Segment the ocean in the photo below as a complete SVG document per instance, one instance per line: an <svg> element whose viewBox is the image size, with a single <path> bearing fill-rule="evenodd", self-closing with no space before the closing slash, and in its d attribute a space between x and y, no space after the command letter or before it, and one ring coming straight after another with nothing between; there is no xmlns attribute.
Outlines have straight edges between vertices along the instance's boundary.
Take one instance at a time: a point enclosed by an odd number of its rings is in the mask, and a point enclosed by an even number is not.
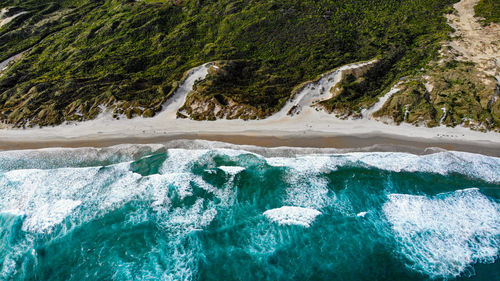
<svg viewBox="0 0 500 281"><path fill-rule="evenodd" d="M213 143L192 141L179 145L122 145L105 148L60 148L0 152L0 280L401 280L500 280L500 158L462 152L438 151L423 155L398 152L336 152L331 150L269 149L254 147L225 146Z"/></svg>

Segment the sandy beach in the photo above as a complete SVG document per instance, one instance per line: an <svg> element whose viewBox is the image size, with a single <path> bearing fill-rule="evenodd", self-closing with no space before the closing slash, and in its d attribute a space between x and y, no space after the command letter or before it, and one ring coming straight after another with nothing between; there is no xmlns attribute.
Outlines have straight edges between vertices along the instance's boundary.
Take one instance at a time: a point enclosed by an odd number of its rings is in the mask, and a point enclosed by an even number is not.
<svg viewBox="0 0 500 281"><path fill-rule="evenodd" d="M500 134L492 132L484 133L462 128L437 127L433 128L417 127L404 124L398 126L386 124L378 121L365 119L359 120L341 120L308 107L304 113L293 117L285 116L281 118L251 121L235 120L197 121L176 118L167 110L153 118L146 119L142 118L115 120L107 113L97 119L80 123L63 125L55 127L24 129L5 129L0 132L0 149L20 149L50 147L107 146L122 143L159 143L179 139L199 139L220 141L237 144L245 144L269 147L285 146L296 147L366 148L371 147L375 150L395 150L420 150L430 147L438 147L450 150L458 150L500 156Z"/></svg>
<svg viewBox="0 0 500 281"><path fill-rule="evenodd" d="M112 117L112 111L103 111L97 119L76 123L68 123L54 127L20 129L5 128L0 131L0 149L18 149L52 147L105 146L123 143L156 143L182 139L199 139L220 141L237 144L258 145L268 147L286 146L295 147L319 147L365 149L370 146L374 150L403 150L417 152L428 147L438 147L451 150L459 150L500 156L500 133L492 132L485 133L462 127L418 127L407 124L395 125L382 122L365 115L364 118L343 120L312 106L315 100L323 97L323 93L312 90L320 86L326 89L334 87L343 71L337 71L311 83L311 87L306 87L286 104L282 110L267 119L259 120L234 120L198 121L176 118L177 112L184 103L196 80L204 78L212 64L205 64L190 71L172 98L168 100L161 112L152 118L138 118L128 119L123 116L118 120ZM292 108L296 108L300 104L300 113L291 115L287 114Z"/></svg>

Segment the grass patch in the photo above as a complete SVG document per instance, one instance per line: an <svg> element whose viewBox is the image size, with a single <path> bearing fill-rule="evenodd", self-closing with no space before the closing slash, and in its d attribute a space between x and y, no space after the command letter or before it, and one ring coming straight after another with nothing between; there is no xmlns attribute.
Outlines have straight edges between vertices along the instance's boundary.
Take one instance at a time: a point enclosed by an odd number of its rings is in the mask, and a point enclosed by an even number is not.
<svg viewBox="0 0 500 281"><path fill-rule="evenodd" d="M480 0L478 4L474 7L476 16L484 18L484 23L487 24L494 22L496 23L500 23L500 1L496 0Z"/></svg>
<svg viewBox="0 0 500 281"><path fill-rule="evenodd" d="M28 48L25 57L0 78L0 119L19 126L32 124L53 125L68 120L81 120L95 117L101 105L114 106L117 114L122 113L130 117L141 115L151 116L160 109L186 70L209 61L224 61L226 72L212 75L190 96L191 100L215 100L222 105L230 101L252 110L241 118L262 118L278 111L296 86L340 65L377 58L385 63L365 81L345 87L345 93L328 104L331 108L346 108L352 112L371 102L398 78L413 72L437 57L437 51L450 30L443 15L456 0L348 0L344 1L318 0L231 1L227 0L141 1L110 0L92 1L11 1L2 1L2 6L17 6L31 13L0 30L0 54L0 61ZM208 119L208 115L201 114L198 119Z"/></svg>

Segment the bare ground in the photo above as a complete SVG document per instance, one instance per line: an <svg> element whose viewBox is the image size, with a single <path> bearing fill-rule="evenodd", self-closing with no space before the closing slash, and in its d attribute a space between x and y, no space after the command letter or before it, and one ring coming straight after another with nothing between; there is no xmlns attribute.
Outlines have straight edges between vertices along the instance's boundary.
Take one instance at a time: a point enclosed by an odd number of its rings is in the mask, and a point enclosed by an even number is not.
<svg viewBox="0 0 500 281"><path fill-rule="evenodd" d="M447 16L449 25L456 30L452 35L452 40L447 45L452 48L456 55L455 59L461 61L468 61L473 62L477 65L477 69L483 72L486 77L494 76L500 85L500 25L492 23L487 26L483 26L475 16L474 7L480 0L462 0L454 5L456 12ZM484 79L484 83L491 83L492 79Z"/></svg>

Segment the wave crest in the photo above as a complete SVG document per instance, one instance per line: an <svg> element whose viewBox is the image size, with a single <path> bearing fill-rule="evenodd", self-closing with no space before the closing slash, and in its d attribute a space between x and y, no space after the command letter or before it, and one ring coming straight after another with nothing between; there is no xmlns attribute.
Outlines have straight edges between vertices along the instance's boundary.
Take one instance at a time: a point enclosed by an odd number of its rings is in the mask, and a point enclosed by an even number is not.
<svg viewBox="0 0 500 281"><path fill-rule="evenodd" d="M389 194L389 200L383 206L383 211L394 232L400 253L408 260L408 266L433 278L457 277L472 266L475 262L492 263L499 254L500 242L500 213L498 204L490 200L474 188L440 194L432 197L402 194Z"/></svg>
<svg viewBox="0 0 500 281"><path fill-rule="evenodd" d="M284 206L279 208L268 210L263 213L268 219L281 225L298 225L308 227L312 224L317 216L318 216L322 213L314 209L298 207L288 206Z"/></svg>

